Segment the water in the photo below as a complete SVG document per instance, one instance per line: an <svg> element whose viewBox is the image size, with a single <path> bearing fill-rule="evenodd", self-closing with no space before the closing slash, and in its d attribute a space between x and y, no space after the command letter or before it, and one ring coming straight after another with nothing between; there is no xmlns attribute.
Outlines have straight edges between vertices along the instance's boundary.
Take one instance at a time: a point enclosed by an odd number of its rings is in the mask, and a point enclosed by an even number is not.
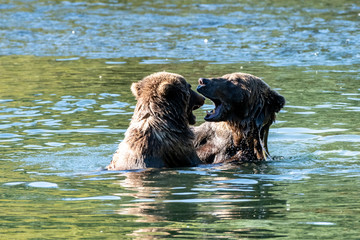
<svg viewBox="0 0 360 240"><path fill-rule="evenodd" d="M319 1L315 2L277 1L264 1L258 4L251 1L198 2L192 1L153 2L131 1L1 1L0 10L0 191L1 200L0 239L169 239L176 238L210 239L217 238L240 239L359 239L360 205L360 128L358 123L360 107L359 60L360 38L359 34L360 4L354 1ZM198 77L218 76L237 71L247 72L260 77L286 97L287 103L269 132L269 150L275 159L260 165L228 166L203 166L192 168L122 172L108 172L102 170L109 162L128 125L136 102L130 91L130 84L151 73L163 70L182 74L195 88ZM197 124L201 124L206 110L211 109L211 102L207 101L203 107L196 111Z"/></svg>

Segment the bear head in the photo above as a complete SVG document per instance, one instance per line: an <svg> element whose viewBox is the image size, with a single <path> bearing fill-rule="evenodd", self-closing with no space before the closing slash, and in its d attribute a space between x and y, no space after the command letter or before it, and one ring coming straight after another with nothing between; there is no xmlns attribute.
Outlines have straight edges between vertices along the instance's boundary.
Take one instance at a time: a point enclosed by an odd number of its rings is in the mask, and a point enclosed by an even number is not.
<svg viewBox="0 0 360 240"><path fill-rule="evenodd" d="M187 82L183 76L177 74L165 72L159 72L150 75L138 82L132 84L131 89L134 96L135 96L142 111L147 114L151 114L160 117L171 117L177 120L184 119L190 124L195 124L196 118L192 111L197 109L204 104L204 98L200 95L191 89L191 85Z"/></svg>
<svg viewBox="0 0 360 240"><path fill-rule="evenodd" d="M263 81L259 78L250 74L240 73L234 73L230 74L227 74L219 78L213 78L209 79L203 78L199 78L199 84L197 91L214 102L215 109L210 112L208 112L204 119L207 121L216 122L224 121L237 122L243 125L251 124L249 122L254 122L258 128L264 125L272 123L275 119L275 113L280 111L283 107L285 103L285 98L272 89Z"/></svg>

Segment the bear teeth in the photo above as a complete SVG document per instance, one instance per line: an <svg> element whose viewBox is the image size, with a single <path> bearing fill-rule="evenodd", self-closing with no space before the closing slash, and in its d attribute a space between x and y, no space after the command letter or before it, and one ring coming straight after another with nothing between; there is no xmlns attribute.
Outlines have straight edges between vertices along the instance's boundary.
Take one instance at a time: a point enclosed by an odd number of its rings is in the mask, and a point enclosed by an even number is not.
<svg viewBox="0 0 360 240"><path fill-rule="evenodd" d="M214 109L210 111L206 111L207 114L210 115L215 113L215 109Z"/></svg>

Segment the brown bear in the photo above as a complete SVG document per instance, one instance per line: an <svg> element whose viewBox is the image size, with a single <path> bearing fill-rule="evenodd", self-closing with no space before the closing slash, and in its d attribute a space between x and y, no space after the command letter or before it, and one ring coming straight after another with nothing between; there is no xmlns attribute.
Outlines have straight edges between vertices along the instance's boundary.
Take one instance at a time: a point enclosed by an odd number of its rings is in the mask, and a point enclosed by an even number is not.
<svg viewBox="0 0 360 240"><path fill-rule="evenodd" d="M256 76L244 73L232 73L221 77L208 79L204 78L199 78L199 84L197 91L214 102L215 109L208 113L205 117L206 122L199 126L194 128L195 138L194 143L198 156L203 163L239 162L258 162L270 157L267 145L267 140L270 126L275 120L275 113L279 112L285 103L285 98L269 87L266 83Z"/></svg>
<svg viewBox="0 0 360 240"><path fill-rule="evenodd" d="M133 116L128 129L125 134L125 138L120 144L110 164L107 168L109 170L123 170L153 168L194 166L200 163L193 144L194 135L189 126L195 123L195 117L192 112L204 104L204 97L193 91L183 76L176 74L164 72L159 72L150 75L138 82L132 84L131 90L137 101Z"/></svg>

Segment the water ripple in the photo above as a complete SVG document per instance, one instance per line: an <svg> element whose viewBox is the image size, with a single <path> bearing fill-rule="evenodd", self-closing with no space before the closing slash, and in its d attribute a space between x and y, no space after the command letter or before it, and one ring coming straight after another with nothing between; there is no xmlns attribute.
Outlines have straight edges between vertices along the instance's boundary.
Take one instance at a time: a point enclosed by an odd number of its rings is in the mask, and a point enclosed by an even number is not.
<svg viewBox="0 0 360 240"><path fill-rule="evenodd" d="M117 196L96 196L92 197L82 197L66 198L61 199L64 201L88 201L99 200L103 201L114 200L121 200L121 197Z"/></svg>
<svg viewBox="0 0 360 240"><path fill-rule="evenodd" d="M120 58L137 57L150 58L144 63L168 63L168 59L181 59L217 62L224 62L224 53L228 62L249 61L262 61L279 66L316 64L320 62L328 65L360 63L360 59L357 54L359 34L357 30L357 16L351 7L341 7L331 3L328 9L306 4L306 7L295 4L285 7L265 1L266 8L260 5L254 6L248 2L239 3L232 1L222 4L181 4L169 5L162 1L144 3L136 5L131 3L121 4L108 3L94 4L88 3L84 9L84 4L58 2L47 6L37 6L31 11L16 11L17 5L22 5L21 1L3 8L0 20L7 30L0 30L0 48L3 55L17 55L21 54L43 56L58 55L57 62L75 61L82 57L91 58ZM111 65L124 64L120 62L107 61Z"/></svg>

